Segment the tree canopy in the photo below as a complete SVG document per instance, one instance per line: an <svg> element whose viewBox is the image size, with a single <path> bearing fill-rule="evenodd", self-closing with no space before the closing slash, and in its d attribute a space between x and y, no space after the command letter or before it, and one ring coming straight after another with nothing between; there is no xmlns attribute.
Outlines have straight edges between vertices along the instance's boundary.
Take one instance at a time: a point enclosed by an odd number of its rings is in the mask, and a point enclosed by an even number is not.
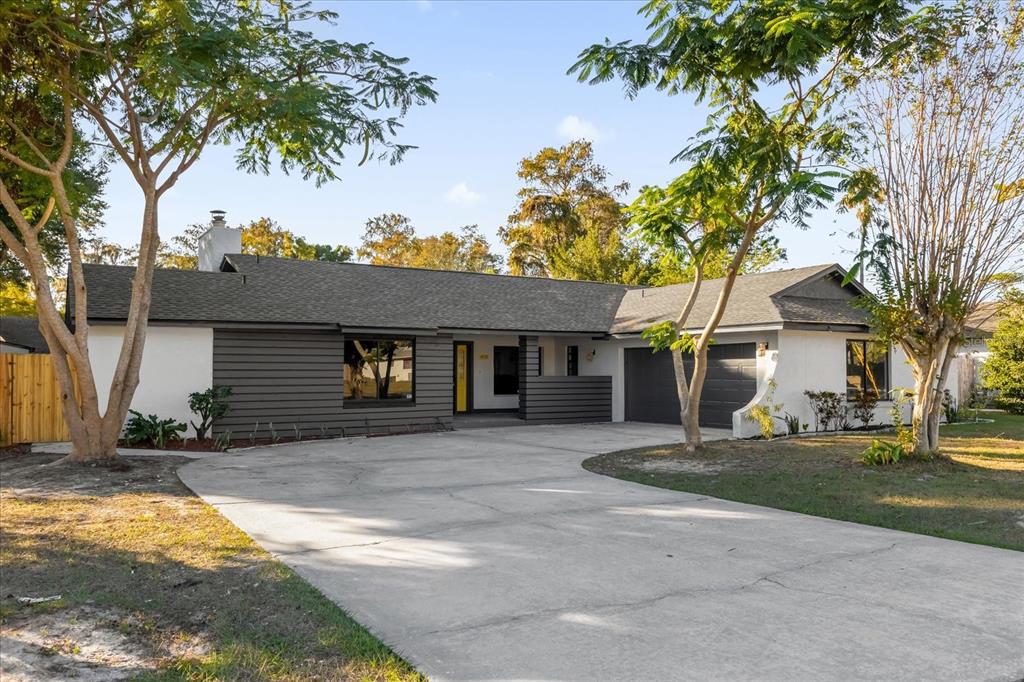
<svg viewBox="0 0 1024 682"><path fill-rule="evenodd" d="M407 59L387 55L368 44L321 39L309 26L334 20L335 13L316 10L306 3L217 2L213 0L92 1L25 0L0 4L0 123L1 199L8 220L0 223L0 239L33 279L41 329L49 346L62 393L64 415L72 437L72 460L115 458L117 440L138 381L145 340L153 274L159 250L159 201L214 143L234 146L238 168L267 173L273 164L320 184L337 178L339 164L353 154L360 164L372 158L397 163L411 146L396 139L403 117L412 107L434 101L433 78L406 69ZM143 201L138 252L124 337L105 408L101 410L88 350L88 294L83 275L82 241L87 228L71 170L94 163L99 157L121 165L138 185ZM51 290L43 230L54 216L59 217L68 251L70 291L74 293L73 329L66 327Z"/></svg>
<svg viewBox="0 0 1024 682"><path fill-rule="evenodd" d="M709 343L731 295L732 287L753 245L782 220L806 227L811 210L828 205L849 173L843 172L854 145L845 115L834 107L837 96L850 84L843 78L844 69L853 63L876 62L881 55L897 50L910 18L906 3L889 0L833 0L823 3L803 3L790 0L649 0L639 12L649 20L645 42L607 41L587 47L570 70L582 83L599 84L618 78L630 99L647 87L675 95L687 93L710 107L706 126L672 159L688 164L681 174L657 195L662 219L649 222L656 230L646 241L677 251L677 261L711 262L715 253L729 253L725 276L714 310L697 340L674 338L687 322L685 308L670 335L656 334L655 343L695 352L694 374L687 391L681 360L675 363L688 449L701 444L697 417Z"/></svg>
<svg viewBox="0 0 1024 682"><path fill-rule="evenodd" d="M626 181L611 185L610 174L595 158L592 143L586 140L575 140L559 148L547 147L532 156L521 160L517 174L524 184L518 193L518 204L498 234L509 250L508 262L510 274L631 283L641 283L648 278L648 263L640 249L625 235L625 219L619 199L630 188Z"/></svg>
<svg viewBox="0 0 1024 682"><path fill-rule="evenodd" d="M418 236L409 218L400 214L391 213L374 217L367 221L361 245L357 250L358 257L372 264L476 272L496 273L501 267L501 257L491 252L490 246L476 224L460 227L458 232L446 231L436 235Z"/></svg>

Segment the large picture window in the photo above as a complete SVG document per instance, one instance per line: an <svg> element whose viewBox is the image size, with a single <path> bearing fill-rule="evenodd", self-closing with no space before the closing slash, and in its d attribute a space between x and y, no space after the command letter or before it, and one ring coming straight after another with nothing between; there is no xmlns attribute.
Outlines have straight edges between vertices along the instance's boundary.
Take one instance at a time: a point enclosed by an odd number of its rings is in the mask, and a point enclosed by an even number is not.
<svg viewBox="0 0 1024 682"><path fill-rule="evenodd" d="M846 363L847 369L846 392L849 399L855 398L863 392L885 400L889 391L889 349L887 344L878 341L860 340L846 340Z"/></svg>
<svg viewBox="0 0 1024 682"><path fill-rule="evenodd" d="M493 350L494 384L494 395L508 395L517 394L519 389L519 348L512 346L495 346Z"/></svg>
<svg viewBox="0 0 1024 682"><path fill-rule="evenodd" d="M408 339L363 337L345 338L344 349L344 376L343 399L347 401L371 401L382 404L410 402L414 399L414 340Z"/></svg>

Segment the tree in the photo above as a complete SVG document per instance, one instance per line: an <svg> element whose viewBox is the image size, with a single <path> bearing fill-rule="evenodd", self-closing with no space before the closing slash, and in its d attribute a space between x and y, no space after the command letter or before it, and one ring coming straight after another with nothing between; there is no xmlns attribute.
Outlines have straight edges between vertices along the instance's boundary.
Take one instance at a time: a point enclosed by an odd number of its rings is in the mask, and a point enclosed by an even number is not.
<svg viewBox="0 0 1024 682"><path fill-rule="evenodd" d="M409 266L414 267L473 272L496 273L501 265L501 257L491 253L488 241L480 232L478 225L468 225L460 228L458 233L447 231L437 235L432 235L418 239Z"/></svg>
<svg viewBox="0 0 1024 682"><path fill-rule="evenodd" d="M0 284L0 316L31 317L36 316L35 305L35 300L27 286L14 281L5 281Z"/></svg>
<svg viewBox="0 0 1024 682"><path fill-rule="evenodd" d="M408 217L395 213L390 213L370 218L366 223L361 245L355 253L358 257L375 265L409 266L415 243L415 230Z"/></svg>
<svg viewBox="0 0 1024 682"><path fill-rule="evenodd" d="M1020 4L970 0L943 13L943 39L893 56L857 89L856 100L868 148L864 179L856 205L864 222L865 260L876 284L877 294L864 302L881 337L898 344L905 353L914 377L912 424L913 449L919 454L938 450L943 390L969 314L1005 281L1003 274L1024 271L1024 9Z"/></svg>
<svg viewBox="0 0 1024 682"><path fill-rule="evenodd" d="M447 231L437 235L418 237L408 217L392 213L374 217L367 221L361 245L357 251L357 255L371 264L475 272L495 272L501 267L501 258L491 252L489 244L476 225L463 226L458 233Z"/></svg>
<svg viewBox="0 0 1024 682"><path fill-rule="evenodd" d="M632 283L642 283L647 269L635 267L645 256L624 234L625 222L619 197L629 189L628 183L609 185L610 175L606 168L596 162L591 141L577 140L559 148L546 147L533 156L521 160L518 174L526 185L518 192L518 205L498 234L509 249L508 263L511 274Z"/></svg>
<svg viewBox="0 0 1024 682"><path fill-rule="evenodd" d="M886 0L832 0L820 3L797 3L790 0L651 0L639 11L650 20L648 40L639 44L607 41L587 48L570 70L583 82L598 84L618 77L630 99L649 86L673 95L688 92L711 107L708 124L674 160L689 161L690 167L670 184L662 195L668 220L656 221L660 228L675 231L675 239L655 234L652 240L668 246L683 244L682 234L693 234L694 249L682 249L679 261L696 253L707 259L719 249L731 254L716 304L699 335L678 337L655 330L650 338L655 347L695 354L690 385L677 371L677 384L687 392L682 414L687 450L700 447L699 404L707 367L707 350L752 245L782 219L804 226L811 208L822 207L834 196L851 143L844 118L834 112L834 101L848 83L839 71L855 61L869 61L899 46L894 40L904 30L908 12L903 3ZM685 313L674 327L686 328Z"/></svg>
<svg viewBox="0 0 1024 682"><path fill-rule="evenodd" d="M40 215L29 211L41 202L23 197L16 191L21 178L5 171L0 179L0 201L15 229L0 224L2 241L29 273L35 287L40 323L61 388L63 411L73 443L68 462L116 459L116 444L136 388L145 342L153 273L160 244L158 222L160 200L212 143L234 144L240 169L267 172L274 156L285 172L296 171L320 184L336 178L336 169L354 145L363 160L382 158L397 164L409 147L393 140L408 108L434 100L433 78L402 70L407 60L390 57L368 46L317 38L306 26L332 20L336 15L301 5L170 0L148 2L71 0L57 4L41 0L0 4L0 55L5 73L0 85L0 159L45 184L46 198ZM138 255L120 355L114 369L106 408L101 409L88 350L88 295L82 269L82 220L72 198L69 170L76 162L93 160L99 149L127 169L143 196ZM60 219L69 252L69 304L73 300L72 329L64 325L50 289L41 232L54 215ZM76 124L82 126L88 147L84 152L77 142Z"/></svg>
<svg viewBox="0 0 1024 682"><path fill-rule="evenodd" d="M985 388L999 392L995 403L1013 414L1024 414L1024 291L1018 290L1009 291L999 310L1000 319L988 344L990 354L980 370Z"/></svg>

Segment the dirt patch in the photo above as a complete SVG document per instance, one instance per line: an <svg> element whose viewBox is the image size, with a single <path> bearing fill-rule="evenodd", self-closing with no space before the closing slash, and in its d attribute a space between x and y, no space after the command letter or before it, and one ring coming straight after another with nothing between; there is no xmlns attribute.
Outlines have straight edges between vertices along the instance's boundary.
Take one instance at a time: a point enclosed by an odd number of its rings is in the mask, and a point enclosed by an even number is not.
<svg viewBox="0 0 1024 682"><path fill-rule="evenodd" d="M700 474L705 474L709 475L718 473L729 467L730 462L680 459L675 458L644 459L637 463L635 468L644 472L666 472Z"/></svg>
<svg viewBox="0 0 1024 682"><path fill-rule="evenodd" d="M49 499L69 496L105 496L136 493L148 493L193 496L190 490L182 484L176 473L177 468L191 460L184 457L138 458L120 458L116 467L72 464L57 464L63 455L49 453L29 454L23 451L19 456L11 456L3 461L3 486L5 494L17 498L39 497Z"/></svg>
<svg viewBox="0 0 1024 682"><path fill-rule="evenodd" d="M51 612L33 613L31 608L21 615L7 619L0 629L0 671L5 682L26 682L47 679L73 679L85 682L128 679L159 666L159 654L143 639L133 635L134 629L143 627L138 618L112 610L81 607Z"/></svg>
<svg viewBox="0 0 1024 682"><path fill-rule="evenodd" d="M61 455L21 453L0 458L0 504L4 513L0 531L0 566L3 570L3 591L0 595L0 626L3 638L3 681L51 679L108 680L156 676L162 679L303 680L420 680L415 671L335 605L277 561L181 483L175 470L189 459L182 457L124 457L122 469L54 463ZM38 599L58 595L62 598L27 605L19 597Z"/></svg>

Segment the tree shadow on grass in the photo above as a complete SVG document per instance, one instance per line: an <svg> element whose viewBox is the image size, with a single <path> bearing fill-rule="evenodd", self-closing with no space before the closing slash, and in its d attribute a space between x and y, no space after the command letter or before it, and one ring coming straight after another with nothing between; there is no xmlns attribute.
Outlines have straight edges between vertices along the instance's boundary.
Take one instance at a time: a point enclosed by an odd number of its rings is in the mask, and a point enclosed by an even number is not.
<svg viewBox="0 0 1024 682"><path fill-rule="evenodd" d="M112 628L145 648L152 668L147 675L161 679L418 679L409 666L330 601L258 547L249 538L185 488L173 473L174 463L148 460L133 464L129 479L122 473L71 467L47 467L48 480L41 484L40 461L2 462L4 521L0 536L4 583L0 612L5 631L25 633L33 621L67 608L78 619L85 610L97 616L97 628ZM22 605L15 597L62 595L60 602L31 606Z"/></svg>

